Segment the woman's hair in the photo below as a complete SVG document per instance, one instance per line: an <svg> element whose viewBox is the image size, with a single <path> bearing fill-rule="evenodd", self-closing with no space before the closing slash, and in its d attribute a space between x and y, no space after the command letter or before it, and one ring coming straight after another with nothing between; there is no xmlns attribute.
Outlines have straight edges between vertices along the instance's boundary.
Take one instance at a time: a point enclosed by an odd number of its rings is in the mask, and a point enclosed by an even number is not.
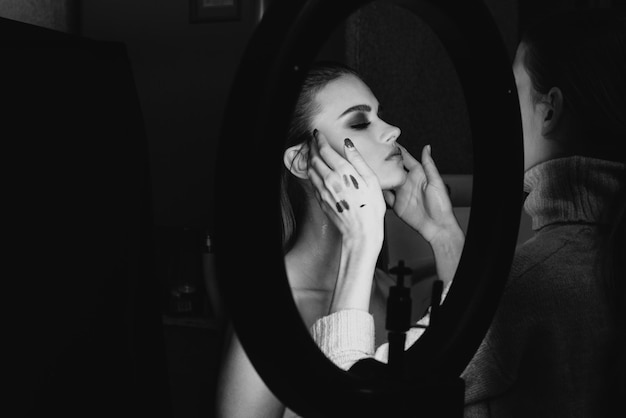
<svg viewBox="0 0 626 418"><path fill-rule="evenodd" d="M624 161L624 154L619 152L626 143L626 57L626 18L624 14L611 9L589 9L591 10L563 12L546 17L532 25L524 34L521 41L525 47L524 64L529 74L534 91L545 96L552 87L558 87L563 94L564 104L563 116L571 153L608 160Z"/></svg>
<svg viewBox="0 0 626 418"><path fill-rule="evenodd" d="M307 73L292 115L285 147L286 148L299 144L305 144L304 151L308 150L308 145L312 137L312 118L321 110L315 100L317 93L330 82L344 75L351 75L361 78L355 70L344 64L331 61L321 61L314 64ZM281 204L283 229L282 234L283 249L285 253L292 247L298 234L298 226L305 215L306 205L306 192L300 180L284 166L281 182Z"/></svg>
<svg viewBox="0 0 626 418"><path fill-rule="evenodd" d="M562 12L543 19L529 28L521 39L525 47L524 64L529 74L533 88L537 93L546 94L553 87L559 87L563 93L565 125L568 141L575 140L570 154L626 163L626 35L626 17L624 13L611 9L594 9L590 10ZM626 321L626 173L621 173L621 191L615 195L614 200L607 208L600 234L601 246L601 256L598 260L618 329L617 362L616 370L618 383L616 389L621 395L625 394L626 337L625 333Z"/></svg>

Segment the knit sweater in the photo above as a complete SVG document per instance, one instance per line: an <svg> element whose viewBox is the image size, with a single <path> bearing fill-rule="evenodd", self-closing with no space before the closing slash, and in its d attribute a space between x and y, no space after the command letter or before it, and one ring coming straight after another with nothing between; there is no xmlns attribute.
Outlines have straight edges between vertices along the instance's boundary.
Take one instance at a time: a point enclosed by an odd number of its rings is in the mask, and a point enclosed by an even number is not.
<svg viewBox="0 0 626 418"><path fill-rule="evenodd" d="M598 226L606 204L619 188L618 177L625 167L621 164L576 156L546 161L525 172L524 187L528 194L523 209L530 215L535 236L517 248L507 283L498 308L484 340L461 376L465 382L465 417L597 417L607 415L608 375L612 360L615 331L597 268L598 244L597 240ZM313 338L325 354L340 367L347 370L358 360L371 356L386 363L387 343L375 350L373 319L366 311L341 311L319 319L311 328ZM421 336L421 329L411 329L407 334L407 348Z"/></svg>

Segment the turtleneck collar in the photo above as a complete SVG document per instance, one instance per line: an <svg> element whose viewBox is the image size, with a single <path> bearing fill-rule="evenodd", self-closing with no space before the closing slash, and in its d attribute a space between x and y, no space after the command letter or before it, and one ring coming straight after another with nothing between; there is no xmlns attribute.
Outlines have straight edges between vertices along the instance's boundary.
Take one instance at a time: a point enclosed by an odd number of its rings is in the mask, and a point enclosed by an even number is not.
<svg viewBox="0 0 626 418"><path fill-rule="evenodd" d="M524 209L532 219L532 228L536 231L550 224L574 222L591 223L598 223L607 204L620 189L620 177L626 168L624 164L610 161L578 156L572 156L547 161L539 164L526 171L524 178L524 191L529 193L524 204Z"/></svg>

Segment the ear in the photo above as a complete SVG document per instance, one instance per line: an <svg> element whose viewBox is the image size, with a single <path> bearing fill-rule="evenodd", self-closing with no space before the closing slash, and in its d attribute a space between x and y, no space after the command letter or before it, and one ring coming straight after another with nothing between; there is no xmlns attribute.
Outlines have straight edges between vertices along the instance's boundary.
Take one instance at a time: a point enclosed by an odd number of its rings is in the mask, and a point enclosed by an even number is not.
<svg viewBox="0 0 626 418"><path fill-rule="evenodd" d="M308 153L309 149L305 142L288 148L284 151L283 161L286 168L295 176L302 179L308 179L307 171L308 167Z"/></svg>
<svg viewBox="0 0 626 418"><path fill-rule="evenodd" d="M542 122L542 135L546 137L554 132L562 117L563 109L563 95L561 91L558 87L553 87L544 97L541 102Z"/></svg>

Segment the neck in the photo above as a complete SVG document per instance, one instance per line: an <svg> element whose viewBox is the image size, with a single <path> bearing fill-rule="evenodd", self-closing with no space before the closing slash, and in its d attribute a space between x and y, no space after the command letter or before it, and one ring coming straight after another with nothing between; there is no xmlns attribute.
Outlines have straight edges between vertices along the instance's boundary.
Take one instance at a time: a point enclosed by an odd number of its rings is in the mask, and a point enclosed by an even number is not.
<svg viewBox="0 0 626 418"><path fill-rule="evenodd" d="M549 225L559 223L581 223L596 224L608 221L604 217L607 208L622 187L620 178L625 170L624 164L609 161L578 156L574 156L550 160L537 165L526 172L524 178L524 187L528 195L524 204L525 211L531 216L533 230L538 230Z"/></svg>
<svg viewBox="0 0 626 418"><path fill-rule="evenodd" d="M285 256L286 268L292 288L316 290L330 290L334 289L341 253L341 246L342 240L341 235L333 223L325 214L315 200L309 199L307 209L307 215L299 227L299 235L291 250Z"/></svg>

